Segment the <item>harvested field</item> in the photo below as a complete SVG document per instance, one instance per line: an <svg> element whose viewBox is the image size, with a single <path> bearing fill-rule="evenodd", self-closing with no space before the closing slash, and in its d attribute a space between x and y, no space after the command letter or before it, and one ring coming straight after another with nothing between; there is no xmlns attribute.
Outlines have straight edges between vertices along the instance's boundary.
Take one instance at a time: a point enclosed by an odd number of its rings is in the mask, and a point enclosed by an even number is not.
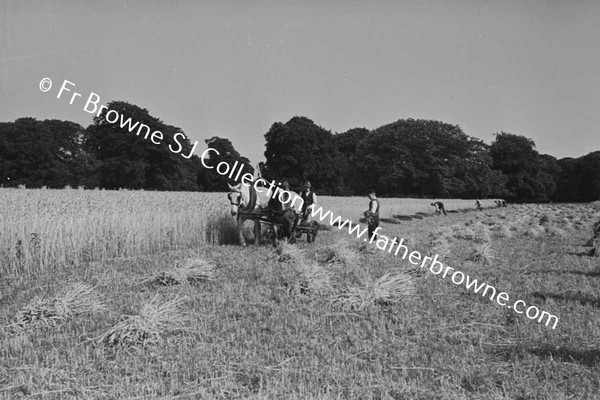
<svg viewBox="0 0 600 400"><path fill-rule="evenodd" d="M600 260L590 255L592 227L600 218L600 210L586 204L522 205L406 220L398 224L382 222L382 236L405 238L404 245L424 255L439 255L440 261L529 304L559 317L555 329L512 310L404 260L334 227L320 233L315 244L243 247L219 243L221 225L213 222L228 215L225 194L31 190L0 190L2 214L0 244L0 398L81 399L139 398L156 399L233 398L470 399L594 399L600 391ZM431 212L429 199L402 209L403 200L384 199L382 218ZM359 220L366 199L323 197L321 204L336 204L342 217Z"/></svg>

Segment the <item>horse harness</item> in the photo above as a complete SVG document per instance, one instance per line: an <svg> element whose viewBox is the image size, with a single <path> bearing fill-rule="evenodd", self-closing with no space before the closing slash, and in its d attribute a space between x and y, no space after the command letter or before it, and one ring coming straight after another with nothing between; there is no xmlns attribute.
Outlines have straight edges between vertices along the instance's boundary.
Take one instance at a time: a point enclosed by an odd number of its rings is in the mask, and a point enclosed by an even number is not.
<svg viewBox="0 0 600 400"><path fill-rule="evenodd" d="M238 207L241 205L242 200L243 196L238 192L230 192L227 196L230 202L230 205L234 205ZM234 193L238 193L239 194L237 202L234 202L232 198Z"/></svg>
<svg viewBox="0 0 600 400"><path fill-rule="evenodd" d="M248 204L243 203L243 196L241 192L230 192L228 195L228 198L230 202L230 205L238 207L237 217L238 221L240 217L240 211L245 212L249 212L253 210L256 204L257 199L257 195L255 191L251 189L249 193L250 198ZM237 193L238 195L237 201L233 201L233 193Z"/></svg>

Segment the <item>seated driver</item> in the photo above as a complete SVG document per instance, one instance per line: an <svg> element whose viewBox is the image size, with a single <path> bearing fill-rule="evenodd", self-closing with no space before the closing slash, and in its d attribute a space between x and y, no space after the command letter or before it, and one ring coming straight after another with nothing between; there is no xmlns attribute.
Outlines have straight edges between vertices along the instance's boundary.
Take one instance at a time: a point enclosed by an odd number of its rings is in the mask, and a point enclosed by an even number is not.
<svg viewBox="0 0 600 400"><path fill-rule="evenodd" d="M312 209L318 205L317 201L317 197L311 187L311 183L309 181L305 181L303 185L303 189L300 195L303 201L302 212L302 218L307 222L311 221L312 217Z"/></svg>

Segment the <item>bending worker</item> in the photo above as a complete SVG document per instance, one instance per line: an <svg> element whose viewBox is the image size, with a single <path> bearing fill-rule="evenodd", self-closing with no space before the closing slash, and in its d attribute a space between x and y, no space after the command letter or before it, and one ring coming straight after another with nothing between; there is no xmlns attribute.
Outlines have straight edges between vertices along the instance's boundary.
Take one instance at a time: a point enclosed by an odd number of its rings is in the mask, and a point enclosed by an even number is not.
<svg viewBox="0 0 600 400"><path fill-rule="evenodd" d="M443 203L439 201L435 202L430 204L435 207L436 210L434 211L438 214L439 214L443 212L444 215L448 215L446 211Z"/></svg>

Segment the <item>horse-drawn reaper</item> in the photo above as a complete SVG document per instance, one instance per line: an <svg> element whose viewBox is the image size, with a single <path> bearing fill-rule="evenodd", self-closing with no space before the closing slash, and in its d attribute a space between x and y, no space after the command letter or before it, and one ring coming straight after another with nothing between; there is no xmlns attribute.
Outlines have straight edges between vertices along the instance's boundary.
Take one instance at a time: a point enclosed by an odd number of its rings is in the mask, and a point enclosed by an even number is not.
<svg viewBox="0 0 600 400"><path fill-rule="evenodd" d="M228 196L231 207L231 214L237 218L240 245L246 245L243 233L243 226L246 220L253 220L254 227L255 244L259 245L261 236L261 223L267 225L270 234L273 238L274 244L280 239L285 238L291 242L295 242L295 237L306 233L308 243L314 241L319 227L315 221L308 223L301 217L302 202L301 197L293 191L276 188L274 192L269 188L264 187L260 189L253 186L240 183L234 186L228 185L230 192Z"/></svg>

